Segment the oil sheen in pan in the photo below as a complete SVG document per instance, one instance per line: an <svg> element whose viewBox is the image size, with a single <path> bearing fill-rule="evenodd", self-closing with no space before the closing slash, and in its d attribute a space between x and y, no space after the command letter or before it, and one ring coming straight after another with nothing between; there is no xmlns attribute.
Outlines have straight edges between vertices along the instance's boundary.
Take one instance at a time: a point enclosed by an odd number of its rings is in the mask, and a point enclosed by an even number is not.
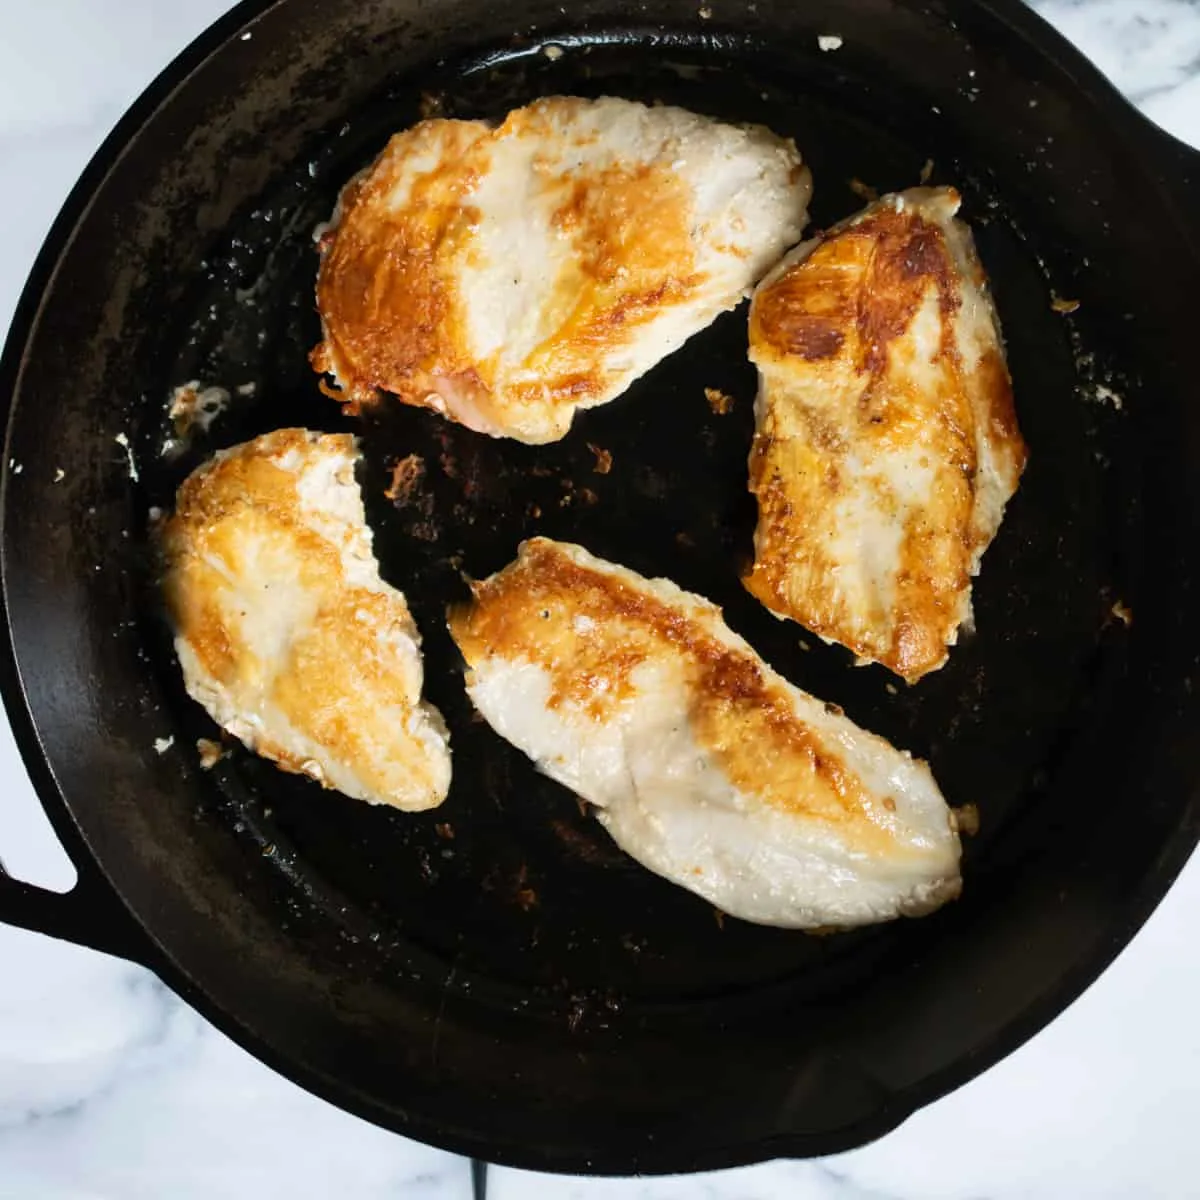
<svg viewBox="0 0 1200 1200"><path fill-rule="evenodd" d="M950 803L978 805L983 830L966 848L965 889L986 887L1008 867L1007 837L1041 801L1052 779L1062 731L1086 719L1080 707L1120 671L1121 639L1109 613L1121 590L1120 531L1137 528L1109 455L1125 418L1110 404L1094 403L1104 359L1090 347L1086 312L1055 312L1052 299L1070 295L1073 270L1029 198L1000 196L983 167L984 155L929 115L884 106L842 65L800 80L739 39L654 39L618 32L496 51L403 80L336 126L245 210L195 272L157 383L164 419L139 437L146 503L167 508L181 478L215 449L285 424L358 432L363 440L362 487L384 577L405 591L425 638L427 691L452 728L455 780L444 807L419 816L369 808L321 791L236 748L212 770L212 819L257 842L298 912L316 910L343 932L348 955L370 969L519 1003L542 1003L574 1020L602 1022L614 1004L680 1015L741 994L747 1004L788 1003L835 991L920 945L922 921L820 939L731 921L623 857L592 818L474 716L461 686L461 664L444 628L444 606L465 596L463 572L482 577L510 560L520 539L535 533L573 540L647 575L664 574L723 605L729 623L785 675L897 744L928 758ZM317 260L311 233L330 213L340 186L379 151L390 134L427 115L501 117L509 108L546 93L611 94L683 105L728 120L759 121L795 138L815 175L814 226L819 228L859 208L863 183L880 191L912 185L932 157L932 182L958 185L997 298L1031 463L975 589L977 634L962 641L946 668L909 690L880 668L852 669L848 654L771 617L743 591L736 574L749 555L755 508L745 486L755 376L746 359L746 308L725 316L610 405L583 415L563 442L539 448L483 438L428 413L385 404L361 422L348 421L320 392L305 355L320 337L312 299ZM230 408L175 452L162 453L173 432L165 413L172 388L194 379L232 391ZM190 737L212 737L212 727L187 699L150 591L146 629L156 670Z"/></svg>

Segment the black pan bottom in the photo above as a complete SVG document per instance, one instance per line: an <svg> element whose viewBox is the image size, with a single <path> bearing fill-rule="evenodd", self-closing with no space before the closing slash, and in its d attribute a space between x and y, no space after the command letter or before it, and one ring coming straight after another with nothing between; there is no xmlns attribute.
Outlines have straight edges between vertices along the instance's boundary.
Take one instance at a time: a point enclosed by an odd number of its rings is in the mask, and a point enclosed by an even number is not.
<svg viewBox="0 0 1200 1200"><path fill-rule="evenodd" d="M886 956L916 953L925 934L915 922L823 939L721 919L709 905L648 873L619 852L568 792L545 779L471 713L443 610L466 594L461 572L481 577L513 558L519 540L537 533L570 540L648 575L663 575L722 604L729 623L795 684L844 707L853 720L928 759L950 803L978 805L982 828L965 853L967 896L1013 868L1025 818L1050 801L1059 760L1121 670L1125 630L1110 614L1128 582L1139 513L1116 472L1123 416L1095 398L1104 363L1089 342L1086 311L1070 316L1051 310L1053 281L1071 278L1054 234L993 186L985 148L962 141L932 113L881 105L866 82L829 72L807 78L700 38L649 48L635 36L591 37L552 62L535 47L443 65L424 78L403 82L327 136L245 210L195 274L154 386L165 416L137 445L145 504L169 508L178 482L212 451L287 424L360 433L365 457L360 477L384 577L405 592L424 636L428 696L444 712L452 733L455 783L443 808L420 816L370 808L281 773L238 747L211 774L213 803L200 814L261 847L263 869L281 872L298 908L317 904L350 940L373 948L379 975L432 972L477 995L545 997L590 1021L623 1004L681 1012L707 1001L828 995L871 975ZM862 206L854 179L881 191L915 185L929 159L933 182L958 185L1001 311L1030 466L975 588L976 633L963 639L946 668L910 689L880 667L854 669L849 654L770 616L741 589L737 574L750 555L754 508L745 486L755 377L746 359L746 307L724 317L610 405L582 416L564 441L538 449L478 436L426 413L388 405L362 422L349 421L320 392L305 357L320 335L313 305L314 227L330 215L339 186L378 152L389 134L428 114L495 117L539 95L559 92L671 102L729 120L761 122L796 139L815 176L813 226L827 225ZM194 378L236 392L232 406L180 456L163 455L170 390ZM145 626L162 692L175 700L181 754L215 728L187 697L150 587ZM386 499L392 464L415 453L425 478L401 505ZM727 416L711 411L706 387L736 398ZM611 455L612 471L601 475L593 445Z"/></svg>

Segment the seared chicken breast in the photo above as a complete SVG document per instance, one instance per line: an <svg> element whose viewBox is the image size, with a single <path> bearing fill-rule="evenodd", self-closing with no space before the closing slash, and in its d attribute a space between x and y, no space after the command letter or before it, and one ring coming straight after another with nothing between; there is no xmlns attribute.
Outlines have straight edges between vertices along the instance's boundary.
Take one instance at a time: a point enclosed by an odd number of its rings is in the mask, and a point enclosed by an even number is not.
<svg viewBox="0 0 1200 1200"><path fill-rule="evenodd" d="M223 452L193 473L179 489L176 511L164 527L165 593L187 691L222 727L285 770L304 774L353 798L413 811L434 808L446 797L451 773L447 734L439 713L421 699L423 674L420 639L403 595L380 580L354 469L357 454L353 438L286 428Z"/></svg>
<svg viewBox="0 0 1200 1200"><path fill-rule="evenodd" d="M645 866L746 921L789 927L848 927L931 911L960 892L959 843L953 818L926 765L857 727L837 709L802 692L770 669L724 622L715 605L664 580L648 580L573 546L539 538L523 543L516 563L474 586L474 603L451 614L450 628L468 666L467 687L474 704L496 731L533 759L544 772L590 802L616 843Z"/></svg>
<svg viewBox="0 0 1200 1200"><path fill-rule="evenodd" d="M826 640L846 645L864 662L880 662L910 682L943 665L970 610L971 582L1017 485L1027 456L1016 419L998 323L968 228L954 217L961 200L951 187L887 195L825 236L797 247L757 288L750 312L750 356L758 369L757 428L750 460L750 486L759 503L754 562L745 586L777 616L794 619Z"/></svg>
<svg viewBox="0 0 1200 1200"><path fill-rule="evenodd" d="M354 411L386 390L407 404L430 407L477 431L540 444L564 437L576 410L606 403L722 312L735 306L803 230L811 184L794 144L762 128L732 126L673 107L650 107L624 100L553 97L514 111L495 129L479 121L431 119L393 137L379 159L345 188L325 238L316 294L325 337L312 356L313 366L336 380L332 392Z"/></svg>

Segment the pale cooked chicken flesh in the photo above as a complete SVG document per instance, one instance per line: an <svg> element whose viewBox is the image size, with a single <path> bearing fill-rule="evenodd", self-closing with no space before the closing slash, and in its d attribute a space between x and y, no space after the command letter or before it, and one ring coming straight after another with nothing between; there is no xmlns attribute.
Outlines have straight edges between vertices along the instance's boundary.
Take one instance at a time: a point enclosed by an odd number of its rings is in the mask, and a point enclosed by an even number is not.
<svg viewBox="0 0 1200 1200"><path fill-rule="evenodd" d="M166 595L187 690L223 728L278 765L361 800L415 811L436 807L446 797L451 771L447 734L439 712L421 699L423 676L420 639L403 595L380 580L354 469L357 454L353 437L284 429L223 452L194 472L179 489L176 511L163 529Z"/></svg>
<svg viewBox="0 0 1200 1200"><path fill-rule="evenodd" d="M823 638L849 647L862 662L879 661L910 682L943 665L970 611L971 583L1020 478L1027 454L1018 428L998 323L968 228L954 217L961 200L951 187L887 195L825 236L797 247L758 287L750 311L750 357L759 369L757 428L750 461L750 485L759 505L754 564L745 585L775 615L794 619Z"/></svg>
<svg viewBox="0 0 1200 1200"><path fill-rule="evenodd" d="M673 107L651 107L624 100L553 97L514 111L495 129L479 121L432 119L394 136L379 159L345 188L325 238L317 291L324 339L311 356L316 369L334 376L337 396L354 411L386 390L407 404L430 407L477 431L539 444L564 437L577 410L607 403L721 313L735 306L803 231L812 183L793 143L760 127L732 126Z"/></svg>
<svg viewBox="0 0 1200 1200"><path fill-rule="evenodd" d="M650 869L747 921L794 928L847 927L929 912L960 892L959 845L954 820L926 765L859 728L838 711L788 684L726 626L717 607L665 580L649 580L592 556L580 547L539 538L523 543L516 563L474 586L474 603L451 614L450 629L468 665L467 687L474 704L496 731L533 759L544 772L589 801L618 845Z"/></svg>

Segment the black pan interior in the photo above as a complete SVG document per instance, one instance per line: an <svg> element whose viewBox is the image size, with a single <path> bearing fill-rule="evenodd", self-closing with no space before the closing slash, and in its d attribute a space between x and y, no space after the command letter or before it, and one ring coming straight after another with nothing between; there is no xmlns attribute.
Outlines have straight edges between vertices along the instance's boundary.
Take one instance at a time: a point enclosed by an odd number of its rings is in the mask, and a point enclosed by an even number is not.
<svg viewBox="0 0 1200 1200"><path fill-rule="evenodd" d="M238 750L213 773L214 803L236 832L264 847L264 870L278 870L340 920L349 911L382 942L417 944L478 989L499 983L534 996L567 996L602 1019L606 1004L689 1004L787 984L789 993L829 987L827 972L866 972L904 928L819 939L719 919L710 906L651 875L623 855L567 791L547 779L475 717L462 687L462 664L445 630L445 607L466 597L464 574L480 578L510 561L521 539L538 533L574 541L648 575L665 575L721 604L731 624L789 678L929 761L952 803L978 805L982 831L967 850L968 887L987 872L989 845L1045 796L1055 757L1100 674L1120 657L1126 630L1111 609L1125 594L1125 557L1138 513L1119 503L1120 400L1097 396L1098 379L1118 398L1128 387L1092 349L1085 318L1056 313L1043 250L984 170L927 123L895 128L839 89L798 88L790 72L716 60L704 42L667 45L649 68L640 38L585 38L556 59L535 48L465 57L398 84L353 113L235 217L194 275L145 389L151 403L137 446L146 505L170 509L177 484L215 449L287 424L361 434L363 487L384 576L407 594L424 637L428 695L448 717L455 755L452 794L439 811L412 816L348 803ZM1031 465L975 592L978 633L965 639L946 669L911 689L881 668L853 669L851 655L772 617L740 587L738 571L750 558L755 506L745 487L755 379L746 357L746 306L723 318L610 405L582 415L562 443L537 448L481 437L429 413L386 405L363 423L342 419L305 360L320 334L313 303L314 229L331 214L338 188L376 154L389 135L427 115L500 119L508 109L555 91L677 104L728 120L760 122L796 139L817 180L813 219L818 229L861 207L863 190L911 187L932 161L932 182L960 186L1005 325L1022 426L1033 449ZM190 379L232 391L231 408L177 454L164 399ZM187 701L151 596L144 632L162 688L181 722L178 755L215 730ZM390 467L416 454L423 480L389 502ZM705 389L718 389L736 399L732 413L714 413Z"/></svg>
<svg viewBox="0 0 1200 1200"><path fill-rule="evenodd" d="M243 110L191 143L215 171L190 228L176 207L155 218L177 240L107 300L104 371L72 400L81 427L35 426L26 400L9 442L28 473L47 480L61 462L69 475L58 495L43 486L38 503L65 504L53 532L10 475L6 508L7 585L33 708L40 708L56 772L94 839L137 846L128 886L136 909L177 890L166 924L188 928L197 953L179 965L267 1056L346 1103L421 1136L534 1166L677 1169L734 1160L789 1135L788 1149L819 1148L803 1140L900 1107L891 1097L970 1055L992 1055L1014 1013L1062 988L1064 973L1110 937L1107 887L1132 887L1154 850L1137 839L1126 885L1108 865L1115 841L1101 853L1070 849L1069 837L1099 813L1118 831L1126 768L1105 763L1105 745L1122 729L1143 756L1152 752L1125 704L1160 673L1162 646L1135 643L1143 615L1167 610L1163 591L1183 582L1156 525L1146 447L1182 455L1184 442L1145 431L1151 384L1176 396L1177 384L1147 377L1141 327L1155 285L1135 262L1139 240L1120 196L1137 158L1120 147L1099 152L1079 131L1105 123L1050 66L1012 61L1017 39L989 25L991 50L912 5L844 5L845 49L822 54L808 25L790 42L698 15L661 28L611 17L509 38L462 35L348 100L325 65L320 119L286 130L277 111L257 129ZM540 94L620 95L765 125L795 138L815 175L814 226L821 227L863 204L863 188L954 183L993 284L1031 463L975 588L976 627L941 671L912 688L764 612L737 582L749 555L755 508L745 489L755 375L745 359L746 313L739 309L699 335L615 403L582 416L564 441L546 448L489 440L426 413L386 405L361 421L343 418L305 362L318 333L313 228L328 217L339 188L395 131L428 114L495 118ZM800 687L839 704L858 722L926 758L952 804L976 804L982 821L965 857L965 898L925 920L820 939L719 918L711 907L626 860L570 794L541 776L472 714L444 623L446 605L465 597L464 575L483 576L509 561L524 536L569 538L648 575L665 575L723 605L727 621ZM363 439L360 477L383 575L406 593L424 637L428 696L443 710L453 734L454 783L447 803L433 814L403 814L350 802L234 748L211 772L200 772L194 744L215 727L186 699L158 604L149 514L214 450L284 425L353 431ZM195 379L234 393L220 417L180 448L165 412L173 388ZM391 466L417 454L424 478L400 503L386 497ZM942 49L937 87L917 86L915 29ZM275 102L228 50L210 69L240 80L262 113ZM107 830L91 779L112 777ZM523 1070L536 1094L496 1105ZM71 644L44 615L52 606L81 632ZM136 482L112 436L128 430L137 467ZM729 1078L719 1097L704 1083L715 1062ZM869 32L868 18L891 19L891 44ZM530 1150L521 1138L535 1118L547 1144ZM1092 259L1115 246L1120 266L1099 272ZM721 415L706 389L735 397ZM399 18L384 4L363 25ZM72 381L37 377L45 394Z"/></svg>

